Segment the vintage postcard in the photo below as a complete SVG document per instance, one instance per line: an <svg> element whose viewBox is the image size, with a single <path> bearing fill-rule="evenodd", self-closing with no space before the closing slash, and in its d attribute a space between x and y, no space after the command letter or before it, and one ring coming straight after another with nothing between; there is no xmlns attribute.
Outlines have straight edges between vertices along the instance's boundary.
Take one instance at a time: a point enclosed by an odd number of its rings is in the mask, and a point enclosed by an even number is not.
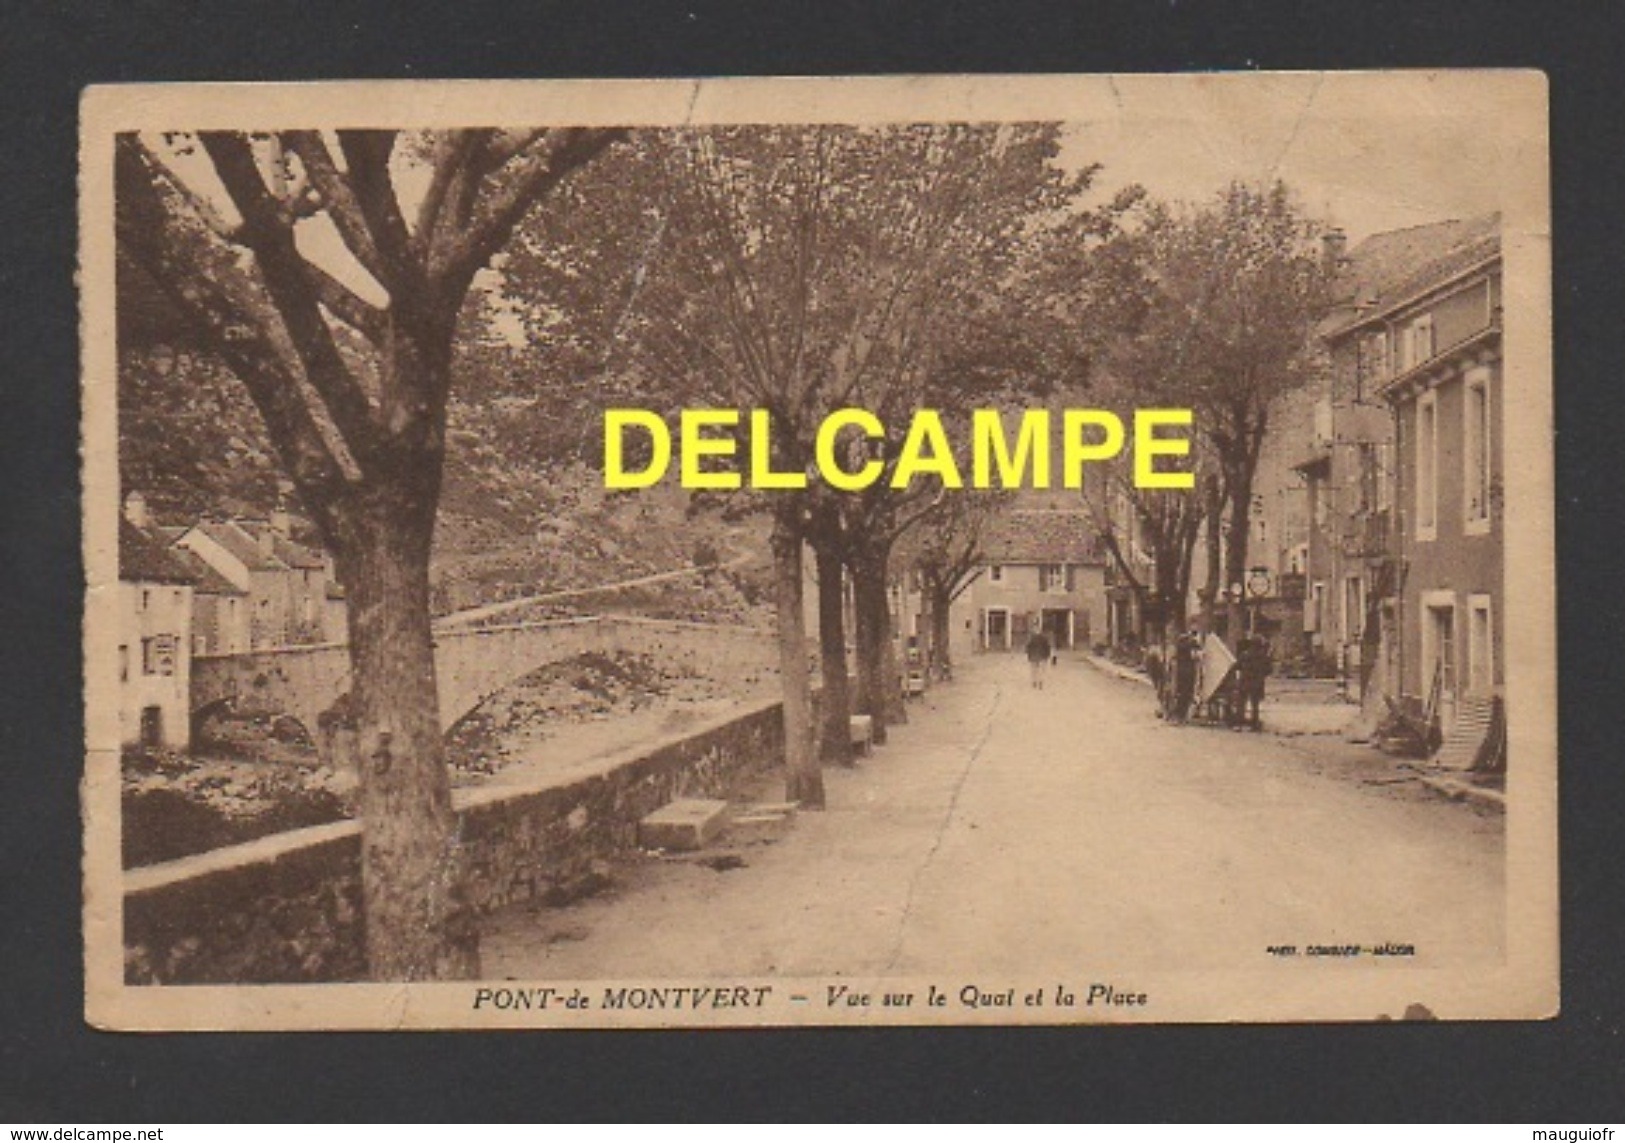
<svg viewBox="0 0 1625 1143"><path fill-rule="evenodd" d="M1463 72L94 87L82 102L82 256L87 759L84 783L87 1019L107 1029L426 1029L1543 1019L1559 1010L1551 331L1546 84L1538 72Z"/></svg>

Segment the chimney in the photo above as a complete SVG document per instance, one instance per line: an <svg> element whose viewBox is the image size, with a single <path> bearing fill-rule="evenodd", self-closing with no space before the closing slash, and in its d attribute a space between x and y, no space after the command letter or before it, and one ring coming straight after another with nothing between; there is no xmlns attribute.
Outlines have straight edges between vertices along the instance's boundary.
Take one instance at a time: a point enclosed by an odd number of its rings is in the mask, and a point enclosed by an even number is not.
<svg viewBox="0 0 1625 1143"><path fill-rule="evenodd" d="M1322 237L1323 266L1328 273L1336 273L1346 261L1347 241L1346 234L1341 228L1333 227L1325 232Z"/></svg>
<svg viewBox="0 0 1625 1143"><path fill-rule="evenodd" d="M146 499L143 493L137 490L128 493L124 501L124 513L126 520L137 528L144 529L150 526L151 520Z"/></svg>

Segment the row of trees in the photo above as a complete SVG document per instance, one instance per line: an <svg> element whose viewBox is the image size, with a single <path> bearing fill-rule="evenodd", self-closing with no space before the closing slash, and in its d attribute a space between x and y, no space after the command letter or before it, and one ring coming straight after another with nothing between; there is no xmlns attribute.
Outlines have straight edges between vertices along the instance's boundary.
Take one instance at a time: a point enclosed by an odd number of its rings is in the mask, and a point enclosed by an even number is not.
<svg viewBox="0 0 1625 1143"><path fill-rule="evenodd" d="M212 132L117 141L117 225L122 270L152 280L200 343L241 379L347 587L364 830L363 887L370 972L381 980L477 975L477 935L466 905L437 709L428 602L428 569L453 387L467 383L484 399L540 390L568 427L610 403L766 409L773 432L741 447L769 452L774 471L812 472L817 428L830 410L859 405L891 427L882 441L854 434L835 441L849 462L896 466L908 413L929 406L956 418L973 406L1021 407L1089 389L1092 404L1193 404L1204 435L1204 496L1131 496L1157 567L1156 589L1183 595L1199 522L1214 531L1229 504L1228 564L1245 568L1246 506L1271 399L1298 377L1315 287L1305 225L1282 190L1233 189L1204 209L1176 213L1132 191L1092 204L1097 168L1063 169L1055 125L948 125L640 130ZM786 736L787 797L811 808L824 805L822 763L846 759L849 712L871 713L879 730L901 716L886 586L901 563L919 570L936 658L946 654L948 606L976 569L995 497L879 480L854 493L811 477L806 488L735 493L728 509L769 517ZM808 549L816 562L824 720L814 726L801 560ZM1100 501L1099 526L1137 585L1111 505ZM854 596L856 679L849 695L843 590ZM548 447L584 448L563 429Z"/></svg>
<svg viewBox="0 0 1625 1143"><path fill-rule="evenodd" d="M1147 613L1156 617L1151 635L1187 624L1190 594L1200 572L1192 565L1199 549L1207 556L1197 591L1206 627L1230 586L1245 582L1253 517L1251 508L1262 449L1283 397L1307 384L1326 366L1313 331L1330 298L1336 271L1318 252L1318 224L1300 212L1283 183L1258 188L1235 183L1205 203L1177 207L1149 203L1141 226L1119 234L1095 257L1094 280L1105 285L1103 323L1113 331L1108 362L1099 374L1092 400L1117 407L1172 406L1192 408L1197 429L1191 461L1197 477L1193 492L1136 489L1124 464L1085 494L1085 501L1115 569Z"/></svg>

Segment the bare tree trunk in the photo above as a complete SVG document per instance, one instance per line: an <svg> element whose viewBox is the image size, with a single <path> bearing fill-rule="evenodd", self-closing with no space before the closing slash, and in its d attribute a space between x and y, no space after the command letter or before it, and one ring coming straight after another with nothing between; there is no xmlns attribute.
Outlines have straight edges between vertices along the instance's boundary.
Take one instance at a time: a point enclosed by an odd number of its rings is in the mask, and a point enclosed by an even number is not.
<svg viewBox="0 0 1625 1143"><path fill-rule="evenodd" d="M433 528L434 495L405 497L384 489L359 504L338 509L339 571L347 596L357 760L360 773L363 832L362 880L369 973L374 980L471 979L479 976L478 934L463 886L463 866L441 736L428 601L428 557Z"/></svg>
<svg viewBox="0 0 1625 1143"><path fill-rule="evenodd" d="M1221 508L1222 503L1218 482L1210 475L1205 491L1208 501L1208 510L1206 522L1206 585L1202 592L1201 605L1202 626L1204 631L1213 631L1216 604L1223 587L1221 582L1222 570L1221 558L1222 552Z"/></svg>
<svg viewBox="0 0 1625 1143"><path fill-rule="evenodd" d="M903 686L903 668L898 656L897 642L893 636L885 570L888 561L883 561L878 606L880 625L882 704L886 722L891 725L907 724L909 719Z"/></svg>
<svg viewBox="0 0 1625 1143"><path fill-rule="evenodd" d="M804 809L824 809L825 793L821 768L815 751L803 608L802 542L795 520L784 518L798 509L788 505L778 512L771 540L773 554L777 636L782 690L787 801L798 802Z"/></svg>
<svg viewBox="0 0 1625 1143"><path fill-rule="evenodd" d="M1233 480L1229 490L1230 517L1226 524L1225 568L1226 588L1238 587L1242 590L1230 599L1229 641L1233 646L1239 638L1242 628L1245 608L1248 550L1250 540L1251 474L1244 476L1239 475Z"/></svg>
<svg viewBox="0 0 1625 1143"><path fill-rule="evenodd" d="M935 663L941 678L947 678L951 672L952 664L951 641L951 601L949 591L940 588L932 605L933 643Z"/></svg>
<svg viewBox="0 0 1625 1143"><path fill-rule="evenodd" d="M1173 589L1174 613L1180 630L1184 629L1188 620L1190 587L1194 561L1194 550L1201 532L1201 520L1193 520L1187 526L1187 530L1181 537L1180 559Z"/></svg>
<svg viewBox="0 0 1625 1143"><path fill-rule="evenodd" d="M852 763L849 723L851 705L846 648L843 590L844 565L837 550L831 544L815 548L818 589L820 661L822 682L821 715L822 731L821 758L846 766Z"/></svg>
<svg viewBox="0 0 1625 1143"><path fill-rule="evenodd" d="M856 710L873 718L874 743L883 744L887 739L886 728L889 715L886 694L889 612L886 596L885 561L875 559L872 553L866 553L852 561L856 627L857 683Z"/></svg>

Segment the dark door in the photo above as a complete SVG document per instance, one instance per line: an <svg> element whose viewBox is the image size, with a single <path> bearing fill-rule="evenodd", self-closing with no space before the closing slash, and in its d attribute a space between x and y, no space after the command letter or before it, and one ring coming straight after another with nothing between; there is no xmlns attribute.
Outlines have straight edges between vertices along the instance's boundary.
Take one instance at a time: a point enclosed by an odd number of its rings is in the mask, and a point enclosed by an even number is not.
<svg viewBox="0 0 1625 1143"><path fill-rule="evenodd" d="M163 742L162 711L158 706L148 706L142 709L140 717L140 743L144 748L153 749L161 747Z"/></svg>
<svg viewBox="0 0 1625 1143"><path fill-rule="evenodd" d="M1069 649L1069 611L1065 609L1045 609L1043 613L1043 629L1052 647L1057 650Z"/></svg>

